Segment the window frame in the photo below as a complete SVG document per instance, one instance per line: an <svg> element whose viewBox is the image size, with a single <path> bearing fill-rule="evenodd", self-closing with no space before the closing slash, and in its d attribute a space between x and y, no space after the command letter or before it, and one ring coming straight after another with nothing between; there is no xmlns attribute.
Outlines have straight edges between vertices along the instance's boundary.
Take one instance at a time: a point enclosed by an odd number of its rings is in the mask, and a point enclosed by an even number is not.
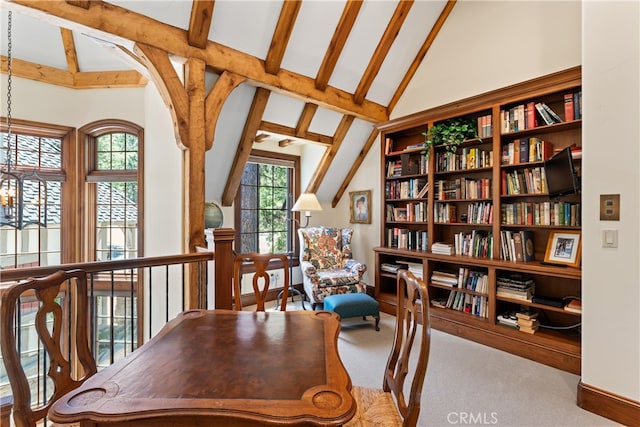
<svg viewBox="0 0 640 427"><path fill-rule="evenodd" d="M293 163L292 186L290 193L292 197L290 209L300 195L301 180L300 177L300 156L269 151L252 149L249 158L247 162L269 164L282 166L282 162ZM293 267L299 265L299 242L297 236L297 231L299 227L299 212L291 212L291 218L295 219L287 228L287 234L288 242L293 241L291 263ZM235 243L239 245L241 234L241 216L240 183L234 199L234 213ZM279 260L273 263L273 269L282 268L282 264ZM250 268L243 268L243 272L249 272L254 271ZM246 166L243 169L243 173Z"/></svg>

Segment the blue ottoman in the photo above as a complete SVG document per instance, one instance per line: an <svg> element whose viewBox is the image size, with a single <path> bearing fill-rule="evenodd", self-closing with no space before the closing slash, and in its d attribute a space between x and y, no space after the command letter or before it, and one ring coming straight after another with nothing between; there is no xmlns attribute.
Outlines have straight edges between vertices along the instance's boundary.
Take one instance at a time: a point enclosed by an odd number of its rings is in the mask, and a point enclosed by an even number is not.
<svg viewBox="0 0 640 427"><path fill-rule="evenodd" d="M362 317L365 321L367 315L375 317L375 330L379 332L379 322L380 318L379 309L379 303L372 297L364 293L352 293L350 294L337 294L328 296L324 300L324 309L328 311L332 311L338 314L341 318Z"/></svg>

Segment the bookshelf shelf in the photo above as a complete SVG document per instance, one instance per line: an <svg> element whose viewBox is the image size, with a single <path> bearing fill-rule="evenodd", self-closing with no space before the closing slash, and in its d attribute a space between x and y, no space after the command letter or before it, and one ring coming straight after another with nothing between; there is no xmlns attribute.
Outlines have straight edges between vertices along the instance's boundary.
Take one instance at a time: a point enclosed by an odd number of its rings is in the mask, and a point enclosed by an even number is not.
<svg viewBox="0 0 640 427"><path fill-rule="evenodd" d="M581 68L570 69L380 124L382 147L381 156L382 188L389 189L411 179L420 179L428 188L420 199L414 191L402 199L383 195L381 213L381 246L375 249L375 294L383 311L394 314L396 301L396 275L381 271L380 264L403 259L422 266L422 276L429 287L434 328L517 354L579 375L581 366L580 314L545 304L534 303L521 297L531 292L535 297L562 300L569 296L580 296L582 269L543 264L548 241L554 231L580 231L580 194L550 198L543 184L545 160L566 147L572 147L577 171L580 164L582 123L579 106L581 99ZM479 139L464 141L453 154L448 154L444 147L436 146L425 156L424 148L403 150L420 143L424 131L450 118L477 119ZM525 310L537 311L540 326L529 333L499 324L497 317ZM432 281L435 272L453 277L464 268L484 277L486 291ZM396 222L389 213L406 205L418 205L426 214L426 221ZM434 242L443 242L452 245L453 255L431 252ZM535 104L546 104L558 118L544 118ZM508 279L526 276L534 286L527 282L505 285ZM409 245L398 243L396 235L409 235ZM511 175L513 188L507 189L505 177ZM572 102L571 109L565 109L565 99ZM425 169L416 175L416 164ZM525 243L530 250L524 260ZM393 147L394 152L385 151L385 147ZM419 235L420 246L415 246Z"/></svg>

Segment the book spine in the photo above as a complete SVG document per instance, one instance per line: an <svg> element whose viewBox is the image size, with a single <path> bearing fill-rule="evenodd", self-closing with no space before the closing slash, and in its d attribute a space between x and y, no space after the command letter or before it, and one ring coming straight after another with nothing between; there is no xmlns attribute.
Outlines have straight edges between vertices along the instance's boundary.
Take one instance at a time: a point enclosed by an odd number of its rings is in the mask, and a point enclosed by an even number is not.
<svg viewBox="0 0 640 427"><path fill-rule="evenodd" d="M571 93L569 94L565 94L564 97L564 107L565 121L570 121L575 119L574 110L573 94Z"/></svg>

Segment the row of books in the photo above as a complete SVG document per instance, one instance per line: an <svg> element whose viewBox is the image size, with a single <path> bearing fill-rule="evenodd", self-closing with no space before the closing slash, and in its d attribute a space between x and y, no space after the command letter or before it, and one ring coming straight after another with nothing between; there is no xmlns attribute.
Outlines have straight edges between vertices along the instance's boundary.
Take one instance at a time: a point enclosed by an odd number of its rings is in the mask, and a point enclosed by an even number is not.
<svg viewBox="0 0 640 427"><path fill-rule="evenodd" d="M449 203L437 203L434 207L434 218L437 223L456 223L479 224L483 224L488 225L493 223L493 203L488 201L486 202L478 202L468 203L467 206L466 213L462 213L459 219L457 216L458 208L455 204Z"/></svg>
<svg viewBox="0 0 640 427"><path fill-rule="evenodd" d="M506 225L527 225L546 226L550 225L559 226L581 226L581 204L560 201L556 202L545 201L547 202L525 202L505 203L501 205L501 224Z"/></svg>
<svg viewBox="0 0 640 427"><path fill-rule="evenodd" d="M489 137L493 135L492 114L487 114L489 115L479 116L477 119L478 132L476 133L481 137Z"/></svg>
<svg viewBox="0 0 640 427"><path fill-rule="evenodd" d="M548 189L544 167L536 167L532 168L527 168L510 171L502 170L501 173L501 179L502 183L501 192L502 195L540 194L544 194L548 193Z"/></svg>
<svg viewBox="0 0 640 427"><path fill-rule="evenodd" d="M463 148L459 148L455 153L443 152L436 153L436 171L441 172L467 170L492 167L493 161L493 150L485 150L475 147L465 147Z"/></svg>
<svg viewBox="0 0 640 427"><path fill-rule="evenodd" d="M564 95L564 103L565 121L578 120L582 118L582 101L581 99L582 95L581 91L567 94Z"/></svg>
<svg viewBox="0 0 640 427"><path fill-rule="evenodd" d="M428 247L428 235L427 231L413 230L395 227L394 228L385 228L386 237L385 241L387 247L402 249L407 249L427 251Z"/></svg>
<svg viewBox="0 0 640 427"><path fill-rule="evenodd" d="M489 178L474 179L470 178L460 178L453 180L439 180L435 182L435 192L434 196L436 200L469 199L488 199L492 197L491 190L491 179Z"/></svg>
<svg viewBox="0 0 640 427"><path fill-rule="evenodd" d="M452 290L447 298L435 298L431 300L431 304L436 307L447 308L471 314L471 315L483 318L488 318L488 300L486 296L478 295L473 295L466 292Z"/></svg>
<svg viewBox="0 0 640 427"><path fill-rule="evenodd" d="M488 293L488 276L485 271L473 270L466 267L459 267L459 271L434 270L430 279L432 283L453 288L465 289L480 293Z"/></svg>
<svg viewBox="0 0 640 427"><path fill-rule="evenodd" d="M483 230L473 230L469 233L462 232L454 234L454 254L459 255L473 257L492 258L493 248L493 237L491 232L486 232Z"/></svg>
<svg viewBox="0 0 640 427"><path fill-rule="evenodd" d="M412 179L393 181L387 181L385 184L385 198L390 200L399 199L425 198L428 191L428 184L426 179L422 178L414 178Z"/></svg>
<svg viewBox="0 0 640 427"><path fill-rule="evenodd" d="M562 118L544 102L537 102L532 101L514 106L510 108L501 110L500 114L501 126L501 130L502 134L506 134L535 128L542 125L549 125L563 122Z"/></svg>
<svg viewBox="0 0 640 427"><path fill-rule="evenodd" d="M553 148L551 142L534 137L516 139L502 147L501 165L510 165L527 163L532 162L540 162L551 158L553 154Z"/></svg>
<svg viewBox="0 0 640 427"><path fill-rule="evenodd" d="M386 220L389 222L426 222L428 219L428 211L426 202L409 202L402 206L390 204L386 204Z"/></svg>
<svg viewBox="0 0 640 427"><path fill-rule="evenodd" d="M500 249L501 253L501 259L514 262L527 262L535 260L535 249L534 245L533 232L529 230L514 231L508 230L501 230L501 245Z"/></svg>
<svg viewBox="0 0 640 427"><path fill-rule="evenodd" d="M401 155L400 159L392 160L387 161L387 178L423 174L428 174L428 163L427 159L424 155L416 154L410 154L406 153L406 154Z"/></svg>

